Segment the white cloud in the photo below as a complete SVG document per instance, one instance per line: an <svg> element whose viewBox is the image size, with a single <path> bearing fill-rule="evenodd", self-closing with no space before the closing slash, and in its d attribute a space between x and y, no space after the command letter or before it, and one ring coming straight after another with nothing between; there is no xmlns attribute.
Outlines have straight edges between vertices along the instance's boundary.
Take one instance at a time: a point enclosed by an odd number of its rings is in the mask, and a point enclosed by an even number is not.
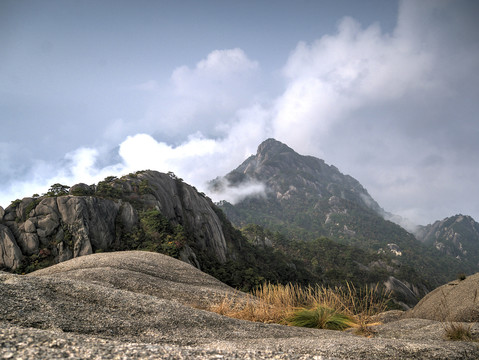
<svg viewBox="0 0 479 360"><path fill-rule="evenodd" d="M224 50L215 50L193 67L183 66L179 67L173 71L168 85L160 91L148 110L147 119L149 126L149 132L157 132L185 140L185 134L191 134L198 131L207 136L224 136L222 129L223 124L233 120L237 110L252 105L255 100L255 94L259 94L259 66L257 62L249 59L240 48Z"/></svg>
<svg viewBox="0 0 479 360"><path fill-rule="evenodd" d="M469 194L479 194L469 183L468 178L478 178L479 170L468 161L468 167L458 166L457 160L463 158L478 159L479 149L470 134L479 134L479 124L473 120L478 109L476 104L471 108L470 96L474 86L479 86L479 52L473 44L477 44L477 26L467 7L478 7L465 2L460 4L453 1L401 1L396 31L384 34L376 23L365 28L351 18L341 20L336 34L324 36L310 44L301 42L291 54L284 68L287 86L283 95L277 99L272 121L273 135L301 153L317 155L360 180L383 207L419 222L432 221L433 217L448 216L447 208L456 212L459 197L464 196L464 189L468 189ZM439 156L443 161L433 166L424 166L432 156ZM479 213L479 208L471 203L463 207L465 211ZM458 179L458 173L468 174Z"/></svg>
<svg viewBox="0 0 479 360"><path fill-rule="evenodd" d="M400 1L397 28L386 34L377 23L364 27L352 18L341 19L336 33L324 36L310 43L301 42L291 53L283 69L283 92L276 98L265 98L261 82L266 75L256 61L250 59L242 49L215 50L192 66L181 66L175 69L167 81L148 80L134 89L152 101L143 119L119 118L113 121L105 139L119 145L119 158L115 166L101 167L98 160L104 155L99 149L81 149L66 156L63 174L68 185L78 180L86 182L103 175L114 175L148 168L166 172L171 171L199 188L204 182L230 171L256 150L260 142L269 137L275 137L301 153L318 156L359 180L379 204L387 210L420 222L427 222L459 212L469 213L479 218L479 208L469 200L479 196L473 180L479 178L478 122L474 120L479 109L474 97L479 87L479 57L476 2L460 1ZM31 187L16 183L16 187L29 194L34 182L41 178L46 189L54 181L55 165L42 163L33 169ZM20 193L10 189L7 196Z"/></svg>
<svg viewBox="0 0 479 360"><path fill-rule="evenodd" d="M244 183L239 186L232 186L227 182L223 180L219 182L219 190L215 190L215 192L211 194L213 200L217 202L225 200L232 204L235 204L247 198L254 197L266 197L266 188L265 184L258 182L248 182Z"/></svg>

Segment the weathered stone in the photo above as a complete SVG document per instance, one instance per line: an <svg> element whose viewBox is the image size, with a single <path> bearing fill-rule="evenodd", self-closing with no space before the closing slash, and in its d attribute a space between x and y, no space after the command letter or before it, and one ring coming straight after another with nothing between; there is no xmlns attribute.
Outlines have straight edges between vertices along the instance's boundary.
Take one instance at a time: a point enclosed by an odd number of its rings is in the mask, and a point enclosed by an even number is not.
<svg viewBox="0 0 479 360"><path fill-rule="evenodd" d="M14 237L9 228L5 226L0 224L0 268L5 267L13 270L17 269L20 265L22 261L23 257L22 253L16 242Z"/></svg>
<svg viewBox="0 0 479 360"><path fill-rule="evenodd" d="M5 209L4 211L3 207L0 206L0 221L2 221L5 213Z"/></svg>
<svg viewBox="0 0 479 360"><path fill-rule="evenodd" d="M138 225L138 214L130 203L123 203L121 207L120 219L123 226L124 230L128 232L132 231L134 227Z"/></svg>
<svg viewBox="0 0 479 360"><path fill-rule="evenodd" d="M16 214L15 210L11 210L11 209L7 207L6 211L5 209L5 215L4 213L3 220L6 221L14 221L16 216Z"/></svg>
<svg viewBox="0 0 479 360"><path fill-rule="evenodd" d="M417 303L418 299L418 294L416 294L403 282L392 276L390 276L384 284L387 290L399 296L400 298L405 300L400 305L406 310Z"/></svg>
<svg viewBox="0 0 479 360"><path fill-rule="evenodd" d="M197 259L196 255L191 248L187 245L186 245L181 249L180 254L180 260L181 260L189 264L194 266L200 270L201 270L201 267Z"/></svg>
<svg viewBox="0 0 479 360"><path fill-rule="evenodd" d="M75 245L75 256L85 255L85 251L91 254L91 248L107 250L115 240L116 231L115 228L115 222L119 209L120 205L114 201L92 197L84 197L65 196L57 198L58 207L63 223L68 225L74 239ZM88 247L87 241L91 244Z"/></svg>
<svg viewBox="0 0 479 360"><path fill-rule="evenodd" d="M36 231L36 227L34 223L31 219L27 219L24 224L24 231L28 233L35 233Z"/></svg>
<svg viewBox="0 0 479 360"><path fill-rule="evenodd" d="M410 317L442 321L475 322L479 322L479 272L461 281L456 280L437 288L428 294L411 310L405 313L405 317Z"/></svg>
<svg viewBox="0 0 479 360"><path fill-rule="evenodd" d="M45 238L52 235L56 230L60 224L58 216L54 213L52 213L52 214L44 216L38 218L38 225L37 232L39 236Z"/></svg>
<svg viewBox="0 0 479 360"><path fill-rule="evenodd" d="M57 262L63 262L72 259L73 255L71 250L70 249L64 242L60 242L57 246L58 253L57 258Z"/></svg>
<svg viewBox="0 0 479 360"><path fill-rule="evenodd" d="M158 209L161 213L173 226L182 225L189 238L189 246L184 246L180 254L181 258L199 268L201 265L194 251L199 251L216 261L224 262L236 256L239 247L232 240L225 238L222 221L215 212L213 203L206 197L198 193L196 189L173 176L153 171L145 171L137 175L127 176L111 184L116 192L123 195L114 200L93 196L78 196L68 195L55 197L27 198L15 203L5 210L4 222L9 228L24 255L34 255L42 249L48 249L53 261L64 261L71 258L90 254L99 250L109 250L124 246L120 242L123 234L134 231L139 227L139 218L138 209ZM72 187L72 193L85 193L90 187L84 184Z"/></svg>
<svg viewBox="0 0 479 360"><path fill-rule="evenodd" d="M443 323L416 319L400 320L377 326L375 336L367 338L346 332L258 323L228 318L214 313L193 308L191 304L207 304L226 294L229 299L242 300L244 296L191 266L163 255L143 252L116 252L81 257L25 276L14 275L0 272L0 340L0 358L62 358L66 356L78 358L113 358L112 350L117 358L179 358L331 359L478 359L479 349L476 343L464 341L444 341ZM182 349L192 349L196 347L196 353L177 353ZM479 326L471 323L471 331L477 333ZM167 351L158 349L158 344L169 346ZM208 349L216 354L208 354L197 349ZM117 348L124 349L123 353L114 352Z"/></svg>
<svg viewBox="0 0 479 360"><path fill-rule="evenodd" d="M18 244L21 250L24 255L32 255L38 253L39 249L39 239L36 233L22 233L18 239Z"/></svg>
<svg viewBox="0 0 479 360"><path fill-rule="evenodd" d="M30 206L35 199L30 197L25 197L27 198L23 198L20 203L16 206L16 218L19 219L23 219L23 220L28 216L27 211L30 207Z"/></svg>
<svg viewBox="0 0 479 360"><path fill-rule="evenodd" d="M199 249L208 253L216 258L219 262L225 262L228 256L228 252L226 244L226 240L222 230L221 222L213 209L213 204L206 198L200 195L194 188L171 176L154 171L148 171L138 175L138 181L147 181L153 193L142 196L142 201L154 208L158 208L164 216L174 223L181 224L185 229L190 230Z"/></svg>

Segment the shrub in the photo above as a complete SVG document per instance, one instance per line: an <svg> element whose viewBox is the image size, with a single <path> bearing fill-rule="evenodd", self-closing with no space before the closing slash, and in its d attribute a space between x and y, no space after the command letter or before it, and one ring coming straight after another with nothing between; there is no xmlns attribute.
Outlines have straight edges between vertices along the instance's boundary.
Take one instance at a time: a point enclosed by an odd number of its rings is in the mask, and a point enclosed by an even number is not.
<svg viewBox="0 0 479 360"><path fill-rule="evenodd" d="M460 273L457 275L457 279L460 281L462 281L466 279L466 274L464 273Z"/></svg>
<svg viewBox="0 0 479 360"><path fill-rule="evenodd" d="M59 196L68 195L68 192L70 187L66 185L63 185L59 183L57 183L52 185L48 191L45 195L50 197L54 197Z"/></svg>
<svg viewBox="0 0 479 360"><path fill-rule="evenodd" d="M343 330L352 326L354 322L352 318L344 314L338 312L331 308L330 308L319 305L314 308L310 309L305 308L297 310L285 320L289 325L303 327L336 330Z"/></svg>

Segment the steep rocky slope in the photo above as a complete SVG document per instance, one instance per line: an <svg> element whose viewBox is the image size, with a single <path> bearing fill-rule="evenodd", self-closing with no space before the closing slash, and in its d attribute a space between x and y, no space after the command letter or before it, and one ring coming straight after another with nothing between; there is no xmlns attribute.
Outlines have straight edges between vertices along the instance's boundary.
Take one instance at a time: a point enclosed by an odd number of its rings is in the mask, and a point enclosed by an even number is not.
<svg viewBox="0 0 479 360"><path fill-rule="evenodd" d="M190 307L189 295L213 301L218 292L234 297L238 293L191 266L160 254L137 252L116 252L90 255L76 258L50 268L24 276L0 272L0 357L7 358L143 358L244 358L315 359L319 358L350 359L447 359L478 358L479 348L475 343L444 341L442 324L427 320L406 319L379 326L375 338L370 339L343 332L290 327L236 320ZM475 324L473 331L479 330Z"/></svg>

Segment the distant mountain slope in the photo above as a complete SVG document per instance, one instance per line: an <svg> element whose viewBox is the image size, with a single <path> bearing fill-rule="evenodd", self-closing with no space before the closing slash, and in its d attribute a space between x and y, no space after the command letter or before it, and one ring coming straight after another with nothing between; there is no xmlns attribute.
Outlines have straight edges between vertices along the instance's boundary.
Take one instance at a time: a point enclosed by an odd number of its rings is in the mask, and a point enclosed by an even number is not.
<svg viewBox="0 0 479 360"><path fill-rule="evenodd" d="M272 230L279 231L296 240L312 240L324 235L340 243L353 245L363 249L389 254L402 264L410 266L436 286L454 278L459 271L470 273L476 271L468 264L462 263L420 242L411 234L398 225L384 219L381 215L384 211L359 182L350 176L342 174L336 167L327 164L322 160L309 156L300 155L286 145L273 139L269 139L259 145L256 155L251 156L235 169L223 177L210 181L210 190L219 193L240 189L244 184L257 183L264 183L265 192L264 196L250 197L233 205L225 201L218 203L233 223L240 227L250 223L258 224Z"/></svg>
<svg viewBox="0 0 479 360"><path fill-rule="evenodd" d="M472 217L463 215L455 215L422 227L416 232L416 237L421 241L428 245L434 246L438 250L443 253L456 258L465 263L479 267L479 224Z"/></svg>

